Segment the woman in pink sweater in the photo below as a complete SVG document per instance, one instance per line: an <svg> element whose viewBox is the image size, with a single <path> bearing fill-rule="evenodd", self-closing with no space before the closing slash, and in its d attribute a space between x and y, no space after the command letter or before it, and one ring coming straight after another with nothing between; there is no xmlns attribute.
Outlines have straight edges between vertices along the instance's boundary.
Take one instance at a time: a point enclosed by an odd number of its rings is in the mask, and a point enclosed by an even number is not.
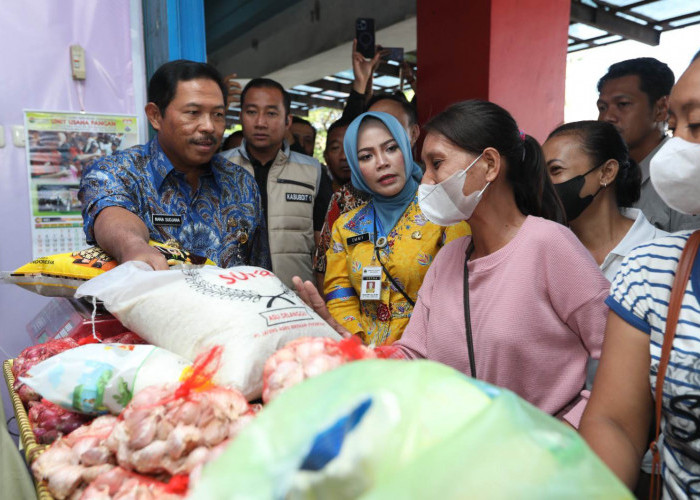
<svg viewBox="0 0 700 500"><path fill-rule="evenodd" d="M604 302L610 286L593 259L569 229L559 223L564 221L563 210L546 171L541 148L534 138L522 134L510 114L495 104L481 101L465 101L452 106L429 121L422 156L427 169L418 193L422 212L434 223L447 226L467 219L473 234L449 243L438 253L423 282L413 314L393 357L436 360L489 383L512 390L535 406L577 427L588 397L585 387L587 359L599 357L608 309ZM468 282L468 312L465 308L465 278ZM307 282L302 292L312 292L313 283ZM317 297L310 299L317 311L321 308Z"/></svg>

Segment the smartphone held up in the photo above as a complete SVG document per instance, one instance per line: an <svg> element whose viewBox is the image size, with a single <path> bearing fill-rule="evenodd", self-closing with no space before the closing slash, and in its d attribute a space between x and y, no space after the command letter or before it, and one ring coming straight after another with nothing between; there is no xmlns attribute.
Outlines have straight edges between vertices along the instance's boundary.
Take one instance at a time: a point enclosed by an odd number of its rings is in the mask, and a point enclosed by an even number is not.
<svg viewBox="0 0 700 500"><path fill-rule="evenodd" d="M375 35L374 18L357 18L355 26L355 37L357 41L357 50L366 58L370 59L374 57L375 53Z"/></svg>

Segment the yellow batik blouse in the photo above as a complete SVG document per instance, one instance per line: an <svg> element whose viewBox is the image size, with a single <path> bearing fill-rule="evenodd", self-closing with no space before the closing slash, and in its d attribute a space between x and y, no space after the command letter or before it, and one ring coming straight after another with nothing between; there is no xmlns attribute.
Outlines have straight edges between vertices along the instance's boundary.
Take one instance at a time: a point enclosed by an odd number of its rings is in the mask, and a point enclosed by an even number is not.
<svg viewBox="0 0 700 500"><path fill-rule="evenodd" d="M375 254L375 212L371 201L340 216L333 226L331 244L326 254L327 262L324 287L328 308L333 317L354 334L359 334L366 344L389 345L400 338L409 320L413 307L382 271L381 300L360 300L363 269L368 266L381 266ZM381 262L394 280L415 303L425 275L437 252L449 241L470 234L468 223L464 222L448 227L439 226L430 222L421 211L416 197L407 208L393 229L386 235L381 234L381 228L377 228L378 236L385 236L387 240L386 246L378 250Z"/></svg>

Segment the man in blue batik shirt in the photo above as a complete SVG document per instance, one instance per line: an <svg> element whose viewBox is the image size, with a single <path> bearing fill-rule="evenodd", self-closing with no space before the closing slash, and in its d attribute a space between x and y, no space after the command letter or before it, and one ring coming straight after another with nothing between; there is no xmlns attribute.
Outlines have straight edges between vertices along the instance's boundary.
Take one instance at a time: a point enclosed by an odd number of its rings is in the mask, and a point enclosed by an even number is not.
<svg viewBox="0 0 700 500"><path fill-rule="evenodd" d="M146 114L157 135L147 144L130 148L100 159L89 166L83 174L79 196L83 206L84 229L89 243L96 243L119 262L134 260L143 261L155 269L168 269L167 262L160 252L147 244L149 239L164 242L174 238L184 250L208 257L220 266L251 265L271 268L269 249L258 188L254 178L242 168L215 154L222 139L225 126L225 104L226 88L218 71L208 64L182 60L167 62L157 70L149 82Z"/></svg>

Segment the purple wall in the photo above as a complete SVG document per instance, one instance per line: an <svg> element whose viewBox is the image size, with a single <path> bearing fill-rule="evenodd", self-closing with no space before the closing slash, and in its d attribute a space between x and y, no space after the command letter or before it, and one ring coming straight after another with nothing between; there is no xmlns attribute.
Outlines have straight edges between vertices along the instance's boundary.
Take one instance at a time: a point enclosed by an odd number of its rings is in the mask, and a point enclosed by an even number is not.
<svg viewBox="0 0 700 500"><path fill-rule="evenodd" d="M78 43L86 50L86 78L83 91L85 110L91 112L135 114L142 120L141 108L137 111L137 103L141 102L145 83L142 78L143 70L133 65L143 65L141 34L140 1L120 0L103 1L85 0L34 0L30 2L4 2L0 22L0 83L0 125L4 126L5 147L0 150L0 270L10 271L31 260L31 241L28 178L25 150L12 144L11 125L23 125L23 109L54 111L80 111L77 88L71 76L69 61L69 45ZM24 326L51 300L12 285L0 284L0 361L15 356L31 342ZM132 39L136 41L136 57L132 57ZM13 413L6 404L7 417ZM2 388L3 398L6 402L6 391Z"/></svg>

